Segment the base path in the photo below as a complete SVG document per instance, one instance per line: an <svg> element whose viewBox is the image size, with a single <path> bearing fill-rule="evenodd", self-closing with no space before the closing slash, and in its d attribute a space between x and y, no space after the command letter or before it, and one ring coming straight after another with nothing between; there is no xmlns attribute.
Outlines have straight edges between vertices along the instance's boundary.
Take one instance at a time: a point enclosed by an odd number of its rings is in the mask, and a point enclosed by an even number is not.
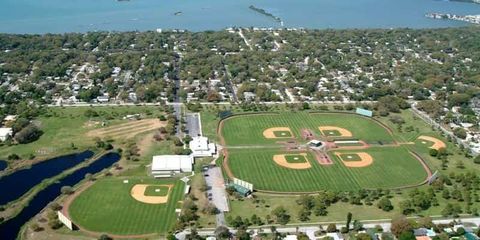
<svg viewBox="0 0 480 240"><path fill-rule="evenodd" d="M294 136L290 128L286 127L275 127L273 128L269 128L264 130L263 132L263 136L268 139L283 138L294 138ZM286 136L284 137L280 136L276 136L275 133L276 132L290 132L290 136Z"/></svg>
<svg viewBox="0 0 480 240"><path fill-rule="evenodd" d="M349 130L342 128L334 126L320 126L319 129L321 131L322 135L329 137L329 136L334 137L353 137L353 135ZM327 131L338 131L340 134L340 136L332 136L325 133Z"/></svg>
<svg viewBox="0 0 480 240"><path fill-rule="evenodd" d="M335 152L334 154L341 160L346 167L358 168L361 167L366 167L372 164L373 163L373 159L371 155L367 153L363 152L347 153L343 153ZM361 160L359 161L347 161L343 160L342 156L340 156L344 154L355 154L359 156Z"/></svg>
<svg viewBox="0 0 480 240"><path fill-rule="evenodd" d="M293 169L307 169L311 168L311 165L307 158L307 154L305 153L300 153L296 154L292 154L274 155L273 158L274 162L279 165L286 168ZM289 163L286 158L286 156L299 156L297 155L303 156L306 161L307 162L299 163Z"/></svg>
<svg viewBox="0 0 480 240"><path fill-rule="evenodd" d="M314 153L316 159L320 165L332 165L333 163L333 162L328 155L328 154L325 153L317 150L312 150Z"/></svg>
<svg viewBox="0 0 480 240"><path fill-rule="evenodd" d="M152 204L163 204L168 202L168 199L173 185L153 185L141 184L137 184L132 187L131 192L131 196L138 201L145 203ZM166 196L147 196L146 197L145 192L148 186L168 187L168 192Z"/></svg>
<svg viewBox="0 0 480 240"><path fill-rule="evenodd" d="M442 141L436 138L427 136L419 136L418 139L423 140L430 141L428 142L433 142L433 145L429 148L439 150L441 148L446 148L446 144Z"/></svg>

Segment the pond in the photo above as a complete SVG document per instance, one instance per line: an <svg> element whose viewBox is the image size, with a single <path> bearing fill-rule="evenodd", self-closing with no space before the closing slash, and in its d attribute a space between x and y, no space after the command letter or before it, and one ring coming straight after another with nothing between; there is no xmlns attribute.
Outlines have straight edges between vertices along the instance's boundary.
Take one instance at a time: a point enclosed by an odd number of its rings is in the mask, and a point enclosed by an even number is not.
<svg viewBox="0 0 480 240"><path fill-rule="evenodd" d="M120 159L120 155L115 153L109 153L104 155L89 165L79 169L42 190L30 201L29 205L22 210L17 216L7 221L0 225L0 235L2 240L15 240L23 225L25 224L33 217L37 214L51 202L61 195L61 188L64 186L73 186L82 181L87 173L95 174L111 166Z"/></svg>
<svg viewBox="0 0 480 240"><path fill-rule="evenodd" d="M44 180L50 178L59 174L66 170L71 168L92 157L94 153L90 151L86 151L84 152L58 157L43 161L33 165L29 168L19 170L0 178L0 187L1 191L0 198L0 206L6 204L19 198Z"/></svg>

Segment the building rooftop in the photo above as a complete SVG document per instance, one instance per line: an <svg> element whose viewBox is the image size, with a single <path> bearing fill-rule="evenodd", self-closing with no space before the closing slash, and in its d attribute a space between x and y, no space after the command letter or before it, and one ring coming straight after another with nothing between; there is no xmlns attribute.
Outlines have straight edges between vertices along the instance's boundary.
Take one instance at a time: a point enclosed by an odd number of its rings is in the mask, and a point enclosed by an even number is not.
<svg viewBox="0 0 480 240"><path fill-rule="evenodd" d="M157 156L153 156L152 167L152 171L163 171L176 170L186 168L190 168L193 163L193 157L190 155L159 155Z"/></svg>

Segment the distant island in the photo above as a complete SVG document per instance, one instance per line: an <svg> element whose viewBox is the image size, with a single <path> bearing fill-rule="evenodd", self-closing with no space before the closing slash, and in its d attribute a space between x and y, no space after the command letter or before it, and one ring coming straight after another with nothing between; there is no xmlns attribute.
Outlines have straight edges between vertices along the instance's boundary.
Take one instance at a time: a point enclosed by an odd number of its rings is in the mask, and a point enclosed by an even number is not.
<svg viewBox="0 0 480 240"><path fill-rule="evenodd" d="M450 20L461 21L466 22L474 24L480 24L480 15L457 15L453 14L435 13L429 13L425 15L426 17L436 19Z"/></svg>
<svg viewBox="0 0 480 240"><path fill-rule="evenodd" d="M255 7L254 5L250 5L249 7L250 9L259 13L268 17L272 18L276 21L280 23L282 23L282 22L281 18L272 14L261 8Z"/></svg>
<svg viewBox="0 0 480 240"><path fill-rule="evenodd" d="M480 0L451 0L449 1L458 2L473 3L480 4Z"/></svg>

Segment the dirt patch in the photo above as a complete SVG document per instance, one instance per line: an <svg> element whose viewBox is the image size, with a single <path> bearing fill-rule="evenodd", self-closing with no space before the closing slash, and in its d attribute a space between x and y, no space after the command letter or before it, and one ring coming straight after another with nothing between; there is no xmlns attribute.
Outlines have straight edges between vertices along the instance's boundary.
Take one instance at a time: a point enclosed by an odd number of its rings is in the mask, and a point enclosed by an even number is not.
<svg viewBox="0 0 480 240"><path fill-rule="evenodd" d="M353 135L349 130L342 128L334 126L320 126L319 129L324 136L329 137L353 137ZM338 135L333 135L333 136L328 134L329 131L337 132L340 134Z"/></svg>
<svg viewBox="0 0 480 240"><path fill-rule="evenodd" d="M286 127L275 127L273 128L269 128L264 130L263 132L263 136L268 139L288 138L293 138L294 136L290 128ZM288 132L291 134L285 134L285 136L277 135L276 132Z"/></svg>
<svg viewBox="0 0 480 240"><path fill-rule="evenodd" d="M314 154L317 161L320 165L332 165L333 163L333 162L328 155L329 154L324 153L320 151L313 151Z"/></svg>
<svg viewBox="0 0 480 240"><path fill-rule="evenodd" d="M279 165L286 168L299 170L300 169L307 169L311 168L311 165L309 161L308 163L307 154L305 153L300 153L296 154L290 154L274 155L273 158L274 162ZM289 163L286 158L286 156L291 156L294 155L299 155L304 157L307 161L302 163Z"/></svg>
<svg viewBox="0 0 480 240"><path fill-rule="evenodd" d="M149 131L157 129L166 125L165 123L160 121L157 119L143 119L145 120L133 121L129 122L115 125L104 128L96 129L88 132L87 135L89 137L112 138L125 139L132 138L138 134Z"/></svg>
<svg viewBox="0 0 480 240"><path fill-rule="evenodd" d="M417 138L421 140L425 140L433 143L433 145L429 147L432 149L440 150L438 149L442 148L446 148L446 144L442 141L436 138L427 136L421 136Z"/></svg>
<svg viewBox="0 0 480 240"><path fill-rule="evenodd" d="M313 131L312 131L309 129L302 129L301 131L302 135L302 138L306 140L311 140L315 139L315 137Z"/></svg>
<svg viewBox="0 0 480 240"><path fill-rule="evenodd" d="M343 153L335 152L334 154L341 160L346 167L358 168L361 167L366 167L372 164L373 163L373 159L371 155L365 152L361 152L349 153L347 154L356 154L362 160L358 161L354 161L342 160L345 159L341 156L346 154L348 153Z"/></svg>
<svg viewBox="0 0 480 240"><path fill-rule="evenodd" d="M139 152L140 156L144 156L149 149L150 149L154 142L155 141L153 137L154 137L155 133L149 133L142 137L137 143L138 149L139 147Z"/></svg>
<svg viewBox="0 0 480 240"><path fill-rule="evenodd" d="M141 184L137 184L132 187L131 192L131 196L136 200L144 203L151 204L163 204L168 202L168 199L172 189L173 185L153 185ZM165 196L146 196L145 194L146 188L150 186L168 187L168 194Z"/></svg>

